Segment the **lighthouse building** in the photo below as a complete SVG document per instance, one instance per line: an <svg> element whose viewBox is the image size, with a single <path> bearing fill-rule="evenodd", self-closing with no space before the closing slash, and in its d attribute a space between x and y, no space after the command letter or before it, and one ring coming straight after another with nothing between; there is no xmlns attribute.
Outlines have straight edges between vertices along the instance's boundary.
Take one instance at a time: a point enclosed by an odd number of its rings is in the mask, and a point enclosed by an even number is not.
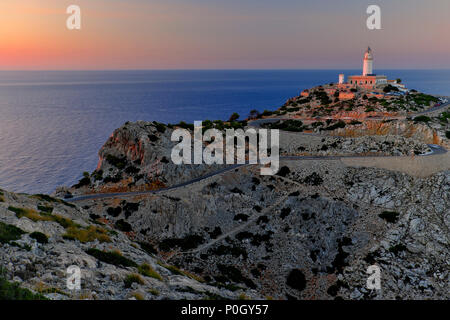
<svg viewBox="0 0 450 320"><path fill-rule="evenodd" d="M354 87L362 87L366 89L372 89L379 85L386 85L388 82L387 77L383 75L377 75L373 73L373 56L372 51L369 46L364 55L363 64L363 71L362 75L353 75L348 77L347 83ZM340 74L340 81L342 81L342 76Z"/></svg>

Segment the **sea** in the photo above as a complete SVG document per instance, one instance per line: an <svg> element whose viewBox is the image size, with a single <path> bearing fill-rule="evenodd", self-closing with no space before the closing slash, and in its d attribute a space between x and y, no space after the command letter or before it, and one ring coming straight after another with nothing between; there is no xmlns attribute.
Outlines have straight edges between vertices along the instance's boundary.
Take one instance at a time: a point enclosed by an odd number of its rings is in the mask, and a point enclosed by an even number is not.
<svg viewBox="0 0 450 320"><path fill-rule="evenodd" d="M337 81L339 73L360 74L359 70L150 70L146 71L0 71L0 188L10 191L28 193L52 193L57 186L70 186L77 182L85 171L91 172L96 168L99 150L114 130L128 121L140 120L173 123L184 121L227 119L235 111L244 119L252 109L263 110L273 110L281 106L288 98L298 95L304 89L318 85ZM379 74L385 74L391 79L399 78L410 88L428 93L450 96L450 70L377 70Z"/></svg>

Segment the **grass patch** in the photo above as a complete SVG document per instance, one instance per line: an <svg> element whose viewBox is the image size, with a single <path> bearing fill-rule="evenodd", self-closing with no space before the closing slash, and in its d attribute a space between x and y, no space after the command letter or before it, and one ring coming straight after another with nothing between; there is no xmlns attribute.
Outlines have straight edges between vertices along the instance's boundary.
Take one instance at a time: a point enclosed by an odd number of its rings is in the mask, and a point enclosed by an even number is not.
<svg viewBox="0 0 450 320"><path fill-rule="evenodd" d="M76 206L63 200L51 197L51 196L44 194L36 194L31 196L31 197L42 201L53 203L58 203L72 208L76 208Z"/></svg>
<svg viewBox="0 0 450 320"><path fill-rule="evenodd" d="M172 265L167 265L159 261L156 263L161 266L165 268L175 275L181 275L186 276L199 282L204 282L204 279L196 275L186 271L181 270L177 267Z"/></svg>
<svg viewBox="0 0 450 320"><path fill-rule="evenodd" d="M137 274L128 274L124 281L124 284L126 288L130 288L131 287L133 283L144 284L144 282L141 277Z"/></svg>
<svg viewBox="0 0 450 320"><path fill-rule="evenodd" d="M148 290L149 293L155 296L159 296L160 293L159 292L157 289L152 289Z"/></svg>
<svg viewBox="0 0 450 320"><path fill-rule="evenodd" d="M25 208L21 208L10 206L9 205L8 210L13 212L17 215L15 216L20 219L20 218L25 217L33 221L33 222L42 221L52 221L52 220L51 216L47 215L43 215L35 210L33 209Z"/></svg>
<svg viewBox="0 0 450 320"><path fill-rule="evenodd" d="M12 225L6 224L2 222L0 222L0 243L5 244L5 243L9 243L11 241L19 240L23 234L27 233L26 232Z"/></svg>
<svg viewBox="0 0 450 320"><path fill-rule="evenodd" d="M50 214L53 212L53 207L48 206L44 206L38 205L37 208L39 211Z"/></svg>
<svg viewBox="0 0 450 320"><path fill-rule="evenodd" d="M145 276L153 278L161 281L163 280L162 278L150 265L146 264L143 264L138 267L138 269L139 273Z"/></svg>
<svg viewBox="0 0 450 320"><path fill-rule="evenodd" d="M30 236L31 238L36 240L38 243L42 244L46 244L48 243L48 239L47 235L44 234L40 232L34 232L30 234Z"/></svg>
<svg viewBox="0 0 450 320"><path fill-rule="evenodd" d="M36 210L24 208L9 207L8 210L15 212L18 218L26 217L35 222L40 221L49 221L57 223L67 230L63 237L64 239L71 240L77 240L83 243L91 242L97 240L101 242L110 242L111 240L106 230L102 228L95 226L90 226L86 228L81 226L77 224L71 220L60 215L55 215L45 212L37 212ZM46 207L48 212L50 207Z"/></svg>
<svg viewBox="0 0 450 320"><path fill-rule="evenodd" d="M138 265L133 261L125 257L118 252L108 252L99 250L94 248L89 248L91 249L86 250L86 253L94 257L103 262L117 266L128 267L138 267Z"/></svg>
<svg viewBox="0 0 450 320"><path fill-rule="evenodd" d="M67 227L66 232L63 236L64 239L71 240L77 240L83 243L91 242L97 240L100 242L112 242L108 234L107 230L96 226L90 226L87 228L81 228L76 226L72 226L68 228Z"/></svg>

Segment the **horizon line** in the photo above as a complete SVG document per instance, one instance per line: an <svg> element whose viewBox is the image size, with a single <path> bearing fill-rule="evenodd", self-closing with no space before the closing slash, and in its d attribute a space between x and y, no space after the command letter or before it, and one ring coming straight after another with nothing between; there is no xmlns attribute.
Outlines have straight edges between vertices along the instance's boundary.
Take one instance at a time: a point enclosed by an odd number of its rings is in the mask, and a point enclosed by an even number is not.
<svg viewBox="0 0 450 320"><path fill-rule="evenodd" d="M104 71L102 72L110 71L114 72L121 71L337 71L342 70L346 71L351 70L360 70L360 68L172 68L138 69L128 68L120 69L121 68L116 69L110 68L112 69L0 69L0 72L76 72L99 71ZM377 70L386 71L410 70L433 71L450 71L450 67L448 68L380 68Z"/></svg>

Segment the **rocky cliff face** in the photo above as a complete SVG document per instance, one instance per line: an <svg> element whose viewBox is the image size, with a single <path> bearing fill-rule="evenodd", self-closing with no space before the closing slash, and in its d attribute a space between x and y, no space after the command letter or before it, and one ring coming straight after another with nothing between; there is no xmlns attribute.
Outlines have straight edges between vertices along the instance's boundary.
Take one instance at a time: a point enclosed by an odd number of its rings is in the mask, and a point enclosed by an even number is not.
<svg viewBox="0 0 450 320"><path fill-rule="evenodd" d="M127 123L113 132L99 152L99 160L97 168L91 175L88 175L69 191L75 194L81 193L126 191L137 190L148 190L157 189L196 178L218 169L219 165L175 165L171 160L171 150L178 142L171 142L171 136L174 129L160 123L139 121L135 123Z"/></svg>
<svg viewBox="0 0 450 320"><path fill-rule="evenodd" d="M207 285L203 278L163 262L155 256L150 246L132 240L123 232L98 221L98 216L88 214L85 210L57 199L46 196L34 196L22 195L1 191L0 210L0 277L4 277L10 282L15 282L21 287L50 299L190 299L225 298L237 299L239 295L256 298L261 297L253 291L232 291ZM67 268L74 265L81 269L81 290L72 290L67 287Z"/></svg>
<svg viewBox="0 0 450 320"><path fill-rule="evenodd" d="M92 201L86 203L86 210L97 213L111 224L125 225L133 238L151 244L165 260L200 275L212 286L221 287L254 289L261 295L281 299L332 299L338 297L349 299L405 299L448 298L448 268L450 171L444 172L422 179L380 169L346 167L337 161L319 161L285 162L279 174L273 177L261 177L256 169L247 167L182 188L144 198ZM382 269L382 291L366 289L367 267L376 264Z"/></svg>
<svg viewBox="0 0 450 320"><path fill-rule="evenodd" d="M417 123L410 121L393 121L366 121L360 125L338 129L333 131L332 134L342 136L348 137L371 136L381 135L384 136L389 135L398 136L411 139L416 141L420 141L424 143L435 144L443 144L444 137L438 135L436 130L425 124Z"/></svg>

